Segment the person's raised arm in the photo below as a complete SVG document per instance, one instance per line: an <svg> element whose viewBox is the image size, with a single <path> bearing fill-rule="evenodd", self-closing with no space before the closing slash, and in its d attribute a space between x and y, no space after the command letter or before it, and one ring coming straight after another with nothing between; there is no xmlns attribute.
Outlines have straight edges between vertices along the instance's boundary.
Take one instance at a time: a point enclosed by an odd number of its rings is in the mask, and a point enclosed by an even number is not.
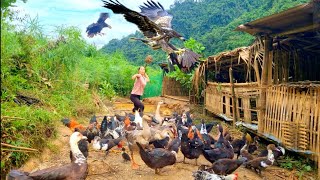
<svg viewBox="0 0 320 180"><path fill-rule="evenodd" d="M140 78L141 76L141 74L136 74L132 76L132 79L135 80L136 78Z"/></svg>

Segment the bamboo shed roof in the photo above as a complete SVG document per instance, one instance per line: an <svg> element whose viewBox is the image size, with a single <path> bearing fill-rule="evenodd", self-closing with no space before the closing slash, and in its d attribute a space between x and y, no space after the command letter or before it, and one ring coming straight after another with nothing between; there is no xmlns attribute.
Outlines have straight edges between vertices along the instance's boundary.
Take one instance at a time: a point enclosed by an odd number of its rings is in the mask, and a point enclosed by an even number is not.
<svg viewBox="0 0 320 180"><path fill-rule="evenodd" d="M232 49L234 50L222 52L216 55L209 56L208 59L208 68L212 67L218 64L215 63L219 63L219 67L220 66L223 68L229 68L233 63L233 66L238 66L236 65L244 64L248 61L249 57L249 47L239 47L241 48Z"/></svg>
<svg viewBox="0 0 320 180"><path fill-rule="evenodd" d="M320 6L318 0L314 0L314 2L303 4L292 8L285 11L265 17L240 25L235 30L240 31L246 32L252 35L262 35L267 34L273 36L286 36L295 34L303 32L313 32L320 29L320 24L320 12L319 14Z"/></svg>

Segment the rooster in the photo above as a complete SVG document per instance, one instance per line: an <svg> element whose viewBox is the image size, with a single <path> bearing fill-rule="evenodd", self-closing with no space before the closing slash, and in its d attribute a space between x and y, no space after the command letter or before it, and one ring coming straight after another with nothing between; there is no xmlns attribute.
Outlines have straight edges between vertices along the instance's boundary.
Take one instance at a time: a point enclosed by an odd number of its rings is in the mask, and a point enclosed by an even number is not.
<svg viewBox="0 0 320 180"><path fill-rule="evenodd" d="M76 128L77 129L80 131L85 131L86 129L86 127L85 127L79 123L73 118L69 119L67 118L65 118L60 121L66 126L73 132L74 132Z"/></svg>
<svg viewBox="0 0 320 180"><path fill-rule="evenodd" d="M95 116L93 116L90 120L88 127L86 127L77 122L73 117L71 120L67 118L61 120L62 123L66 126L73 132L77 131L88 138L88 142L91 143L95 136L99 136L100 132L98 123Z"/></svg>

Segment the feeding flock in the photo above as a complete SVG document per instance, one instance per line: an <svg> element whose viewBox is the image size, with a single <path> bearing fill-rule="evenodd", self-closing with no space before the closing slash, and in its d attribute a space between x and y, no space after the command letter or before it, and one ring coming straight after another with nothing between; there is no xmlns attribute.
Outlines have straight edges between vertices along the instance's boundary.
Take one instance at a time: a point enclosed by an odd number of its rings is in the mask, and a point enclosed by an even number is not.
<svg viewBox="0 0 320 180"><path fill-rule="evenodd" d="M266 149L257 153L258 145L258 137L254 137L252 141L246 132L241 139L234 139L225 127L216 122L205 123L203 119L200 124L194 124L194 120L192 114L188 111L182 114L174 113L170 116L163 117L160 113L160 106L165 102L159 101L154 115L141 114L137 111L133 114L130 113L123 116L117 114L113 116L105 116L100 123L95 115L89 120L89 124L85 126L72 119L63 119L60 121L74 133L70 137L70 163L63 166L54 167L29 173L16 170L11 170L7 176L7 179L85 179L88 174L88 166L87 159L90 150L106 152L107 157L111 148L118 148L122 150L122 155L123 160L131 163L132 170L140 169L134 157L134 153L138 153L145 164L150 168L155 170L155 174L161 174L161 169L167 166L177 163L177 154L182 152L184 164L186 159L194 159L195 165L199 165L198 170L191 175L197 180L214 180L218 179L233 180L238 179L238 174L233 172L242 165L252 170L261 175L261 171L270 166L281 156L286 152L282 147L269 144ZM206 160L211 164L210 166L198 164L197 160L202 154ZM209 134L215 126L217 128L216 135ZM129 150L130 154L126 154L126 146Z"/></svg>

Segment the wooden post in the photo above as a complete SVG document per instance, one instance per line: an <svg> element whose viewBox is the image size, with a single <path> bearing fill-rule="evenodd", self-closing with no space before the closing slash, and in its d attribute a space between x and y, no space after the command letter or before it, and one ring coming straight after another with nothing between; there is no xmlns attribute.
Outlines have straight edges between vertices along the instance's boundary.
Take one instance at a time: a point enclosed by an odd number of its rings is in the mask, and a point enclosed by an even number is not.
<svg viewBox="0 0 320 180"><path fill-rule="evenodd" d="M270 53L269 54L268 69L268 84L269 86L272 82L272 66L273 58L272 45L269 50Z"/></svg>
<svg viewBox="0 0 320 180"><path fill-rule="evenodd" d="M203 95L204 100L203 113L205 115L207 115L206 106L206 90L207 86L208 76L207 68L204 68L204 95L203 93L204 97Z"/></svg>
<svg viewBox="0 0 320 180"><path fill-rule="evenodd" d="M229 75L231 88L232 96L232 103L233 119L233 125L235 128L235 123L237 120L237 116L236 109L237 111L236 103L236 99L234 87L233 76L232 67L230 67L229 70Z"/></svg>
<svg viewBox="0 0 320 180"><path fill-rule="evenodd" d="M258 64L257 59L254 59L254 68L256 76L256 79L259 86L261 85L261 79L260 75L259 68Z"/></svg>
<svg viewBox="0 0 320 180"><path fill-rule="evenodd" d="M259 103L259 107L260 111L258 119L258 133L263 133L264 129L264 121L266 109L266 92L268 84L268 70L270 58L269 54L270 52L270 48L272 44L272 40L269 36L265 36L264 47L264 55L262 72L261 83L260 99Z"/></svg>

